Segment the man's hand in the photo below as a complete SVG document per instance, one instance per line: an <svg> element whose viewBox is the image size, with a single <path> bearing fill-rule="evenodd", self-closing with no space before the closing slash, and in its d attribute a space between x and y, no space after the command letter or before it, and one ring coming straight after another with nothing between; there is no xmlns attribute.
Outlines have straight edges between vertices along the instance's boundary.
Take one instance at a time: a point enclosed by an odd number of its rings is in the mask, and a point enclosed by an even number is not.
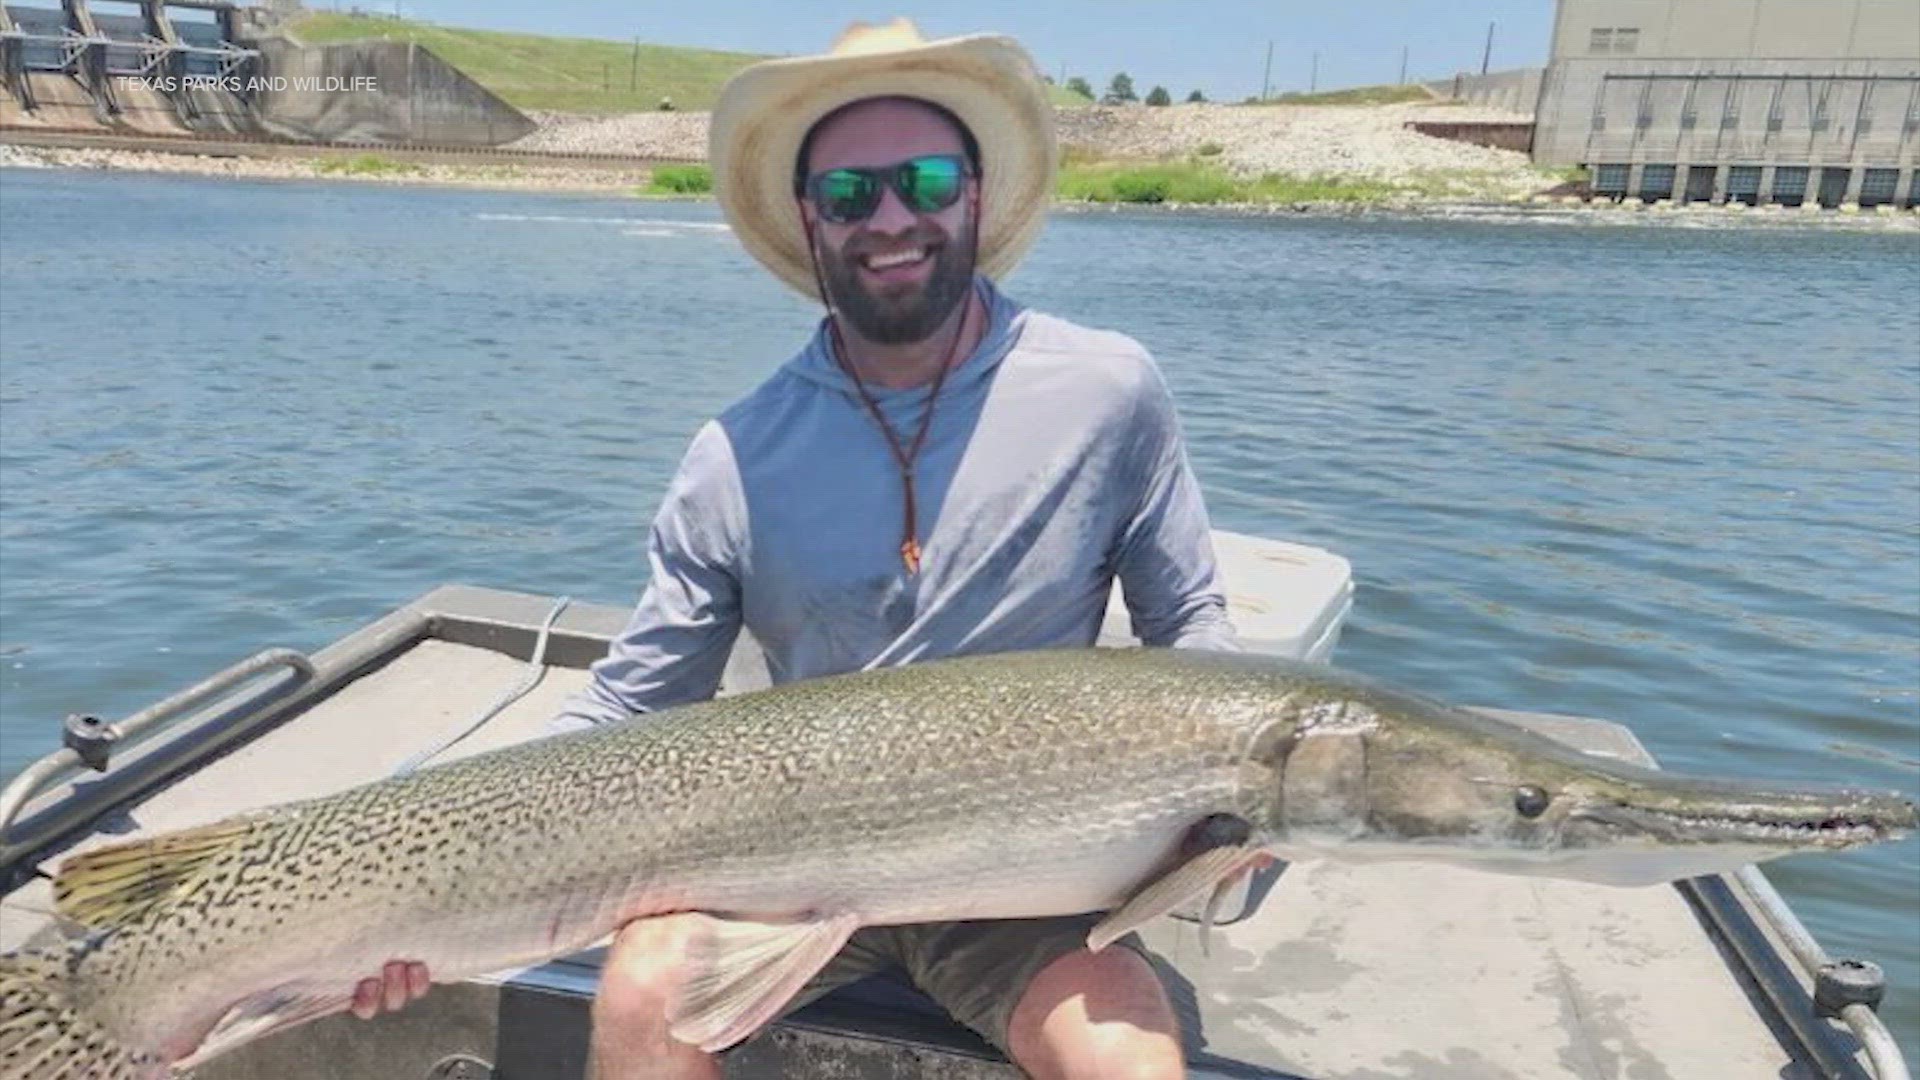
<svg viewBox="0 0 1920 1080"><path fill-rule="evenodd" d="M432 985L425 963L394 960L384 965L381 977L364 979L356 985L352 1000L351 1013L362 1019L371 1019L383 1012L395 1012L425 995Z"/></svg>

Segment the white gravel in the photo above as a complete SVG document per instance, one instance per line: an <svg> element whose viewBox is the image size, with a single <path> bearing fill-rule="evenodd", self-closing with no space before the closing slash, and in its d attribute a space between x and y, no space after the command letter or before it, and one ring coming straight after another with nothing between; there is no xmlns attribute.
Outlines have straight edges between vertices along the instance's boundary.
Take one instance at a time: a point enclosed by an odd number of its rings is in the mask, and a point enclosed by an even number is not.
<svg viewBox="0 0 1920 1080"><path fill-rule="evenodd" d="M707 112L649 112L601 116L535 111L526 114L540 125L536 131L508 145L512 149L565 153L602 153L659 158L706 159L709 117Z"/></svg>
<svg viewBox="0 0 1920 1080"><path fill-rule="evenodd" d="M0 167L23 168L41 168L48 167L49 163L43 160L32 151L27 148L4 144L0 144Z"/></svg>
<svg viewBox="0 0 1920 1080"><path fill-rule="evenodd" d="M1099 158L1182 158L1212 144L1224 166L1243 173L1338 174L1391 178L1437 170L1505 171L1529 169L1526 154L1428 137L1403 127L1414 119L1526 121L1524 116L1447 106L1405 104L1380 106L1285 106L1237 107L1198 105L1061 110L1056 116L1063 145Z"/></svg>
<svg viewBox="0 0 1920 1080"><path fill-rule="evenodd" d="M1552 182L1529 166L1526 155L1423 136L1404 128L1409 120L1526 120L1523 115L1439 103L1374 106L1230 106L1210 104L1062 109L1055 113L1061 140L1070 155L1086 159L1182 160L1199 154L1247 177L1272 172L1409 183L1415 200L1502 199L1537 192ZM705 112L642 112L608 116L533 112L539 130L511 145L517 149L694 160L705 159L709 118ZM54 164L66 167L107 168L273 178L323 177L311 160L197 157L132 151L46 150L0 146L0 165ZM344 177L392 182L464 183L500 186L603 190L644 183L644 170L611 174L590 169L517 165L511 168L431 167L404 176Z"/></svg>
<svg viewBox="0 0 1920 1080"><path fill-rule="evenodd" d="M0 168L45 167L142 171L260 179L324 179L396 184L426 184L630 194L643 182L642 171L512 166L489 168L426 166L421 171L397 175L355 176L320 173L315 159L256 159L113 150L37 148L0 143ZM1583 203L1534 197L1520 205L1486 206L1484 174L1460 182L1460 200L1451 202L1438 191L1388 207L1444 217L1538 223L1545 225L1627 225L1697 228L1754 228L1882 230L1920 234L1920 211L1821 212L1778 208L1713 207L1706 204L1646 206L1636 201ZM1277 205L1257 207L1195 207L1229 213L1293 213L1316 208ZM1059 204L1061 212L1119 212L1116 205ZM1318 207L1318 212L1344 214L1368 212L1363 206ZM1525 176L1524 185L1538 188L1541 177L1516 171L1495 176ZM1130 212L1183 209L1169 203L1154 207L1129 207ZM1296 136L1313 131L1313 124L1295 124ZM1379 136L1382 142L1398 138L1390 130ZM1448 185L1427 183L1426 189L1445 189Z"/></svg>
<svg viewBox="0 0 1920 1080"><path fill-rule="evenodd" d="M646 169L607 170L513 164L475 167L427 164L402 172L365 175L322 171L320 159L227 157L129 150L42 148L0 144L0 166L116 170L255 179L324 179L396 184L435 184L497 188L607 192L632 191L646 181Z"/></svg>
<svg viewBox="0 0 1920 1080"><path fill-rule="evenodd" d="M1391 180L1447 172L1485 174L1497 183L1503 178L1518 192L1542 186L1524 154L1422 136L1403 127L1413 119L1527 121L1527 115L1437 103L1376 106L1282 106L1248 107L1202 104L1161 107L1096 107L1057 110L1056 119L1062 143L1071 152L1095 158L1167 159L1188 157L1213 144L1223 165L1239 173L1333 174ZM534 114L542 128L514 144L514 148L705 159L708 114L693 112L587 116L556 113Z"/></svg>

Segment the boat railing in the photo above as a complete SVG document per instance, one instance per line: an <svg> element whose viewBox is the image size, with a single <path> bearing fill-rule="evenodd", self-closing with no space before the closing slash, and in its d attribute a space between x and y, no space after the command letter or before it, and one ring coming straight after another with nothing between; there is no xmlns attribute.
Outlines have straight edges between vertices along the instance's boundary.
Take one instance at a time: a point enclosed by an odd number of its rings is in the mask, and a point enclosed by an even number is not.
<svg viewBox="0 0 1920 1080"><path fill-rule="evenodd" d="M273 648L262 651L113 724L88 714L70 714L63 725L63 747L29 765L0 791L0 868L50 839L52 833L74 826L73 817L94 800L65 799L34 819L32 828L15 831L15 821L36 795L86 772L106 773L111 756L159 737L180 720L258 680L265 673L284 668L278 677L258 685L225 714L232 719L253 715L314 679L316 667L305 655L288 648Z"/></svg>
<svg viewBox="0 0 1920 1080"><path fill-rule="evenodd" d="M1735 875L1766 918L1781 935L1788 949L1814 982L1816 1011L1822 1016L1839 1019L1854 1033L1867 1053L1877 1080L1910 1080L1909 1071L1897 1043L1876 1010L1885 993L1885 974L1877 964L1855 959L1832 960L1757 866L1749 865Z"/></svg>
<svg viewBox="0 0 1920 1080"><path fill-rule="evenodd" d="M1749 865L1730 875L1690 879L1677 883L1723 942L1733 951L1778 1016L1826 1077L1861 1077L1855 1046L1851 1046L1827 1020L1843 1023L1865 1054L1873 1080L1912 1080L1902 1051L1876 1010L1885 993L1885 976L1880 966L1860 959L1832 959L1757 866ZM1787 957L1800 969L1797 974L1788 968ZM1806 986L1813 987L1809 1003Z"/></svg>
<svg viewBox="0 0 1920 1080"><path fill-rule="evenodd" d="M579 626L555 626L560 607L553 607L546 620L521 615L524 597L499 603L489 591L446 585L309 656L289 648L268 648L113 724L84 714L66 719L61 748L29 765L0 791L0 894L10 893L35 875L34 860L75 840L89 828L307 708L364 673L429 637L522 656L544 651L549 662L582 667L603 653L608 635L621 624L613 617L585 618ZM278 669L285 671L254 689L246 685ZM69 787L56 798L48 794L65 783ZM104 775L74 782L92 771Z"/></svg>

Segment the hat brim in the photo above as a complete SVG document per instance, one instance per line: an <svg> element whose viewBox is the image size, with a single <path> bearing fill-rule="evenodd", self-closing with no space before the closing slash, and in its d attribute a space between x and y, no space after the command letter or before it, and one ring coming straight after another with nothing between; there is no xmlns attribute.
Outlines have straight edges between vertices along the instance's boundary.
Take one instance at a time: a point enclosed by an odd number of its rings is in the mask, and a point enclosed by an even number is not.
<svg viewBox="0 0 1920 1080"><path fill-rule="evenodd" d="M1057 154L1051 105L1029 57L1012 38L977 34L879 53L772 60L746 69L726 86L711 118L710 155L715 196L742 246L781 280L806 296L819 298L793 182L794 164L807 131L824 116L851 102L876 97L901 96L927 100L948 109L966 125L980 146L982 167L978 269L996 279L1012 269L1038 236L1050 200Z"/></svg>

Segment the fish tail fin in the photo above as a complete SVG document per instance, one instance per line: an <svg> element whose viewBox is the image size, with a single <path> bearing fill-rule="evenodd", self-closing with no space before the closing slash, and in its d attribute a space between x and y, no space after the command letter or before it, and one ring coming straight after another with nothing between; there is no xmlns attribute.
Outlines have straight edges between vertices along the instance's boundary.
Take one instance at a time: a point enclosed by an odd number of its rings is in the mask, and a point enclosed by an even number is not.
<svg viewBox="0 0 1920 1080"><path fill-rule="evenodd" d="M142 918L155 906L194 887L197 873L262 822L242 818L153 837L98 847L65 859L52 885L57 920L20 951L0 956L0 1080L149 1080L169 1075L168 1061L160 1055L126 1043L87 1010L73 992L72 958L86 939Z"/></svg>
<svg viewBox="0 0 1920 1080"><path fill-rule="evenodd" d="M68 997L64 964L54 955L23 953L0 956L0 1080L149 1080L166 1075L167 1064L156 1056L125 1046L113 1038L103 1027L80 1012Z"/></svg>

